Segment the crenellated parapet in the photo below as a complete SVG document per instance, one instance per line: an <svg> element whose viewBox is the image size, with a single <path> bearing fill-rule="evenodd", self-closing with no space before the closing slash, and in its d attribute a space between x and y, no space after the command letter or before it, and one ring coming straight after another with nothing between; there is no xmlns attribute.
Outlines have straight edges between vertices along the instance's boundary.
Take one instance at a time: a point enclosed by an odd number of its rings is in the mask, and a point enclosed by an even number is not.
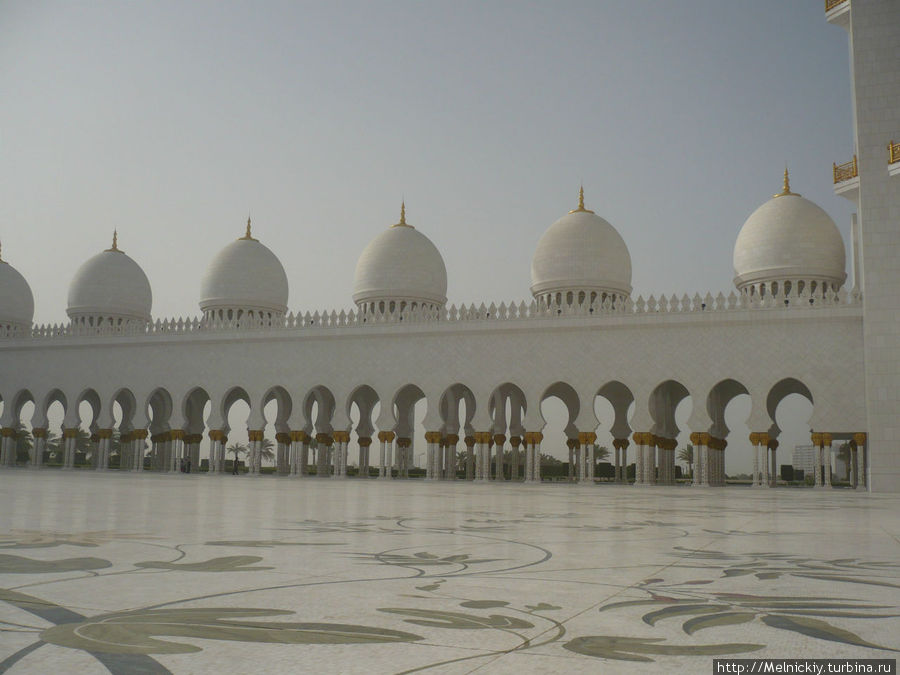
<svg viewBox="0 0 900 675"><path fill-rule="evenodd" d="M261 317L254 321L245 317L238 320L193 318L158 319L148 324L86 326L74 324L49 324L36 326L29 332L32 339L49 339L92 336L113 336L180 335L224 332L320 330L393 324L408 324L491 322L552 321L556 319L581 319L600 323L611 317L640 319L648 316L729 314L768 311L809 312L823 309L862 308L862 296L857 292L829 290L819 294L778 292L763 296L734 293L724 294L664 295L599 301L570 304L566 302L511 302L451 305L442 309L427 308L383 310L361 313L351 310L339 310L289 313L277 319ZM0 325L0 338L27 338L28 334L21 331L5 331Z"/></svg>

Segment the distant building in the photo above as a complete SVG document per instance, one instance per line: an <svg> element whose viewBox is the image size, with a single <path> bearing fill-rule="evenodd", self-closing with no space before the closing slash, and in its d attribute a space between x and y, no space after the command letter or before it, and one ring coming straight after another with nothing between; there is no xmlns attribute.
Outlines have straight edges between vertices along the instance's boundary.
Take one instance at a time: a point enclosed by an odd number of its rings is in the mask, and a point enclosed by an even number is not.
<svg viewBox="0 0 900 675"><path fill-rule="evenodd" d="M795 471L802 470L805 476L814 476L815 461L817 449L815 445L809 445L798 445L794 447L792 458L792 464Z"/></svg>

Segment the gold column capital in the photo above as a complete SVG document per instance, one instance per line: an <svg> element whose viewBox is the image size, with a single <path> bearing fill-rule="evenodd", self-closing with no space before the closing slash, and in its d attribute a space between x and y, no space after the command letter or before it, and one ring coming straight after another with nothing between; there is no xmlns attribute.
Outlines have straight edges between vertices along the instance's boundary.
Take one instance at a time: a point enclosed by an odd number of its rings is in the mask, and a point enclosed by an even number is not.
<svg viewBox="0 0 900 675"><path fill-rule="evenodd" d="M454 434L447 434L444 439L446 445L451 446L455 446L458 442L460 440L458 435Z"/></svg>
<svg viewBox="0 0 900 675"><path fill-rule="evenodd" d="M506 436L502 434L497 434L493 436L493 440L496 445L501 446L505 443L506 439Z"/></svg>
<svg viewBox="0 0 900 675"><path fill-rule="evenodd" d="M16 437L16 429L13 427L3 427L0 431L0 436L8 438L11 437Z"/></svg>
<svg viewBox="0 0 900 675"><path fill-rule="evenodd" d="M370 437L360 436L362 437L358 437L358 445L361 447L370 447L372 443L372 438Z"/></svg>
<svg viewBox="0 0 900 675"><path fill-rule="evenodd" d="M289 444L292 440L290 432L277 432L275 436L276 442L280 444Z"/></svg>
<svg viewBox="0 0 900 675"><path fill-rule="evenodd" d="M853 440L856 442L858 446L864 446L867 441L867 434L864 432L858 432L853 435Z"/></svg>
<svg viewBox="0 0 900 675"><path fill-rule="evenodd" d="M518 448L521 443L521 438L518 436L511 436L509 440L512 448Z"/></svg>
<svg viewBox="0 0 900 675"><path fill-rule="evenodd" d="M435 444L440 442L442 434L438 431L431 431L425 433L425 439L427 443Z"/></svg>
<svg viewBox="0 0 900 675"><path fill-rule="evenodd" d="M182 440L185 438L185 434L184 430L180 429L175 429L169 432L172 440Z"/></svg>
<svg viewBox="0 0 900 675"><path fill-rule="evenodd" d="M48 434L48 428L32 428L32 436L35 438L46 438Z"/></svg>
<svg viewBox="0 0 900 675"><path fill-rule="evenodd" d="M828 446L832 445L833 438L833 434L827 432L823 432L822 435L822 440L823 444Z"/></svg>
<svg viewBox="0 0 900 675"><path fill-rule="evenodd" d="M380 442L390 442L394 440L395 434L393 431L379 431L378 438Z"/></svg>
<svg viewBox="0 0 900 675"><path fill-rule="evenodd" d="M823 441L823 434L818 432L811 432L811 440L814 445L818 447L822 447Z"/></svg>

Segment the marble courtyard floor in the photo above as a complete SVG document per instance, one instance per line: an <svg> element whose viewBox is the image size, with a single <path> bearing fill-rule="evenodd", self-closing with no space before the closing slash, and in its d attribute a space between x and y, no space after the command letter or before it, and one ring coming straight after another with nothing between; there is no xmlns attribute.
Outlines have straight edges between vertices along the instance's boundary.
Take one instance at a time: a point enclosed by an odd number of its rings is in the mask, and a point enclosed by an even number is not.
<svg viewBox="0 0 900 675"><path fill-rule="evenodd" d="M266 672L369 673L712 672L712 658L897 658L900 636L900 498L846 490L778 489L483 484L412 481L333 480L7 470L0 472L0 669L13 673L239 673Z"/></svg>

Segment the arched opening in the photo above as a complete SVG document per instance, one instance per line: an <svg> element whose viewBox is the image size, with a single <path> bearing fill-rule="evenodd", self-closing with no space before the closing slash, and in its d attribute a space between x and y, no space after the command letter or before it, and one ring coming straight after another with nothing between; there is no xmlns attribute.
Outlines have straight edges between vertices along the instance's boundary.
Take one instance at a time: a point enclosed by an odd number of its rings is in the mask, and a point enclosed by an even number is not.
<svg viewBox="0 0 900 675"><path fill-rule="evenodd" d="M146 410L150 422L148 427L150 444L149 449L149 456L139 456L136 461L142 461L145 469L152 469L158 471L169 471L171 466L172 445L170 421L173 408L172 398L169 392L163 388L156 388L147 399Z"/></svg>
<svg viewBox="0 0 900 675"><path fill-rule="evenodd" d="M712 423L709 429L710 436L715 440L713 445L725 445L721 450L721 465L719 479L723 484L729 476L737 480L750 478L753 472L752 461L753 449L749 441L749 430L746 425L751 409L751 400L747 388L741 383L733 379L725 379L716 384L711 390L707 398L706 408Z"/></svg>
<svg viewBox="0 0 900 675"><path fill-rule="evenodd" d="M693 404L688 389L682 384L674 380L667 380L656 387L650 397L649 408L653 424L650 432L653 438L651 443L645 445L645 457L638 459L637 473L642 473L644 483L675 484L678 474L675 451L677 447L686 445L691 440L687 424L693 409Z"/></svg>
<svg viewBox="0 0 900 675"><path fill-rule="evenodd" d="M184 398L182 404L182 413L184 421L184 461L183 470L188 473L201 471L202 456L206 456L207 467L212 464L212 445L207 434L207 421L212 411L211 399L207 391L201 387L194 387Z"/></svg>
<svg viewBox="0 0 900 675"><path fill-rule="evenodd" d="M265 421L264 434L262 445L264 451L262 457L265 462L274 461L276 472L280 475L287 475L290 470L289 462L290 456L290 428L288 423L293 407L292 399L286 388L281 386L276 386L269 389L263 396L263 416ZM274 434L270 434L269 423L273 426ZM275 438L272 444L271 438ZM270 443L274 447L268 447ZM269 455L271 451L271 460Z"/></svg>
<svg viewBox="0 0 900 675"><path fill-rule="evenodd" d="M44 464L48 466L62 466L64 461L63 437L65 432L63 425L68 409L68 402L66 397L60 389L53 389L47 395L42 403L43 419L46 424L47 435L46 442L46 460Z"/></svg>
<svg viewBox="0 0 900 675"><path fill-rule="evenodd" d="M230 389L223 397L221 411L222 418L225 422L224 432L226 436L224 463L223 469L233 473L241 471L250 461L248 425L251 408L251 400L249 394L241 387L237 386Z"/></svg>
<svg viewBox="0 0 900 675"><path fill-rule="evenodd" d="M332 455L334 443L332 422L335 409L335 400L331 391L322 384L311 389L304 398L303 409L309 426L304 430L311 437L310 446L315 452L315 466L310 468L310 472L320 477L327 477L331 475Z"/></svg>
<svg viewBox="0 0 900 675"><path fill-rule="evenodd" d="M397 422L394 430L396 437L394 459L398 477L405 478L410 476L410 470L425 466L426 457L424 450L416 456L416 447L425 449L424 433L437 430L425 430L423 426L425 417L427 413L427 403L424 392L417 385L407 384L399 389L393 398L394 411Z"/></svg>
<svg viewBox="0 0 900 675"><path fill-rule="evenodd" d="M625 483L634 479L634 465L628 463L631 430L628 420L634 405L634 396L630 389L620 381L612 381L603 385L594 397L594 412L600 423L597 432L595 455L596 466L594 476L602 480L611 480L617 483Z"/></svg>
<svg viewBox="0 0 900 675"><path fill-rule="evenodd" d="M129 389L119 389L112 398L110 406L113 420L113 433L110 443L108 462L109 468L128 470L133 469L134 452L134 446L137 439L132 437L134 430L134 419L137 408L135 396Z"/></svg>
<svg viewBox="0 0 900 675"><path fill-rule="evenodd" d="M541 452L541 476L553 479L566 478L572 482L576 478L575 466L578 444L578 430L574 424L580 410L579 398L573 387L566 382L556 382L545 389L541 397L540 406L541 414L545 422Z"/></svg>
<svg viewBox="0 0 900 675"><path fill-rule="evenodd" d="M798 379L789 376L775 384L768 393L766 401L766 408L772 423L769 432L769 463L772 468L773 486L782 472L781 467L788 464L803 471L803 480L812 484L814 480L814 471L816 454L810 439L811 428L808 423L813 414L814 399L808 387Z"/></svg>
<svg viewBox="0 0 900 675"><path fill-rule="evenodd" d="M348 399L347 414L351 421L351 426L355 432L349 441L355 446L356 466L356 472L359 477L369 478L372 466L371 450L375 428L373 421L380 415L380 400L374 389L368 385L361 385L354 390Z"/></svg>
<svg viewBox="0 0 900 675"><path fill-rule="evenodd" d="M496 480L524 480L525 462L524 452L521 444L525 433L523 422L526 412L526 398L521 388L514 384L506 382L497 387L492 393L489 399L489 414L492 420L495 445L494 450L494 475Z"/></svg>
<svg viewBox="0 0 900 675"><path fill-rule="evenodd" d="M21 390L12 398L11 409L12 426L15 431L15 437L9 450L10 454L7 460L10 464L19 465L27 465L34 462L33 457L34 439L33 439L30 420L34 414L35 408L34 398L29 390Z"/></svg>
<svg viewBox="0 0 900 675"><path fill-rule="evenodd" d="M76 432L74 466L89 466L96 469L99 456L99 438L98 434L99 428L98 421L101 411L101 404L100 397L94 389L87 389L80 394L77 400L77 409L79 422Z"/></svg>
<svg viewBox="0 0 900 675"><path fill-rule="evenodd" d="M476 406L475 396L469 387L461 383L454 383L443 392L439 402L441 419L443 423L444 457L445 472L449 463L453 477L463 476L466 480L473 480L475 475L474 438L475 429L472 427Z"/></svg>

